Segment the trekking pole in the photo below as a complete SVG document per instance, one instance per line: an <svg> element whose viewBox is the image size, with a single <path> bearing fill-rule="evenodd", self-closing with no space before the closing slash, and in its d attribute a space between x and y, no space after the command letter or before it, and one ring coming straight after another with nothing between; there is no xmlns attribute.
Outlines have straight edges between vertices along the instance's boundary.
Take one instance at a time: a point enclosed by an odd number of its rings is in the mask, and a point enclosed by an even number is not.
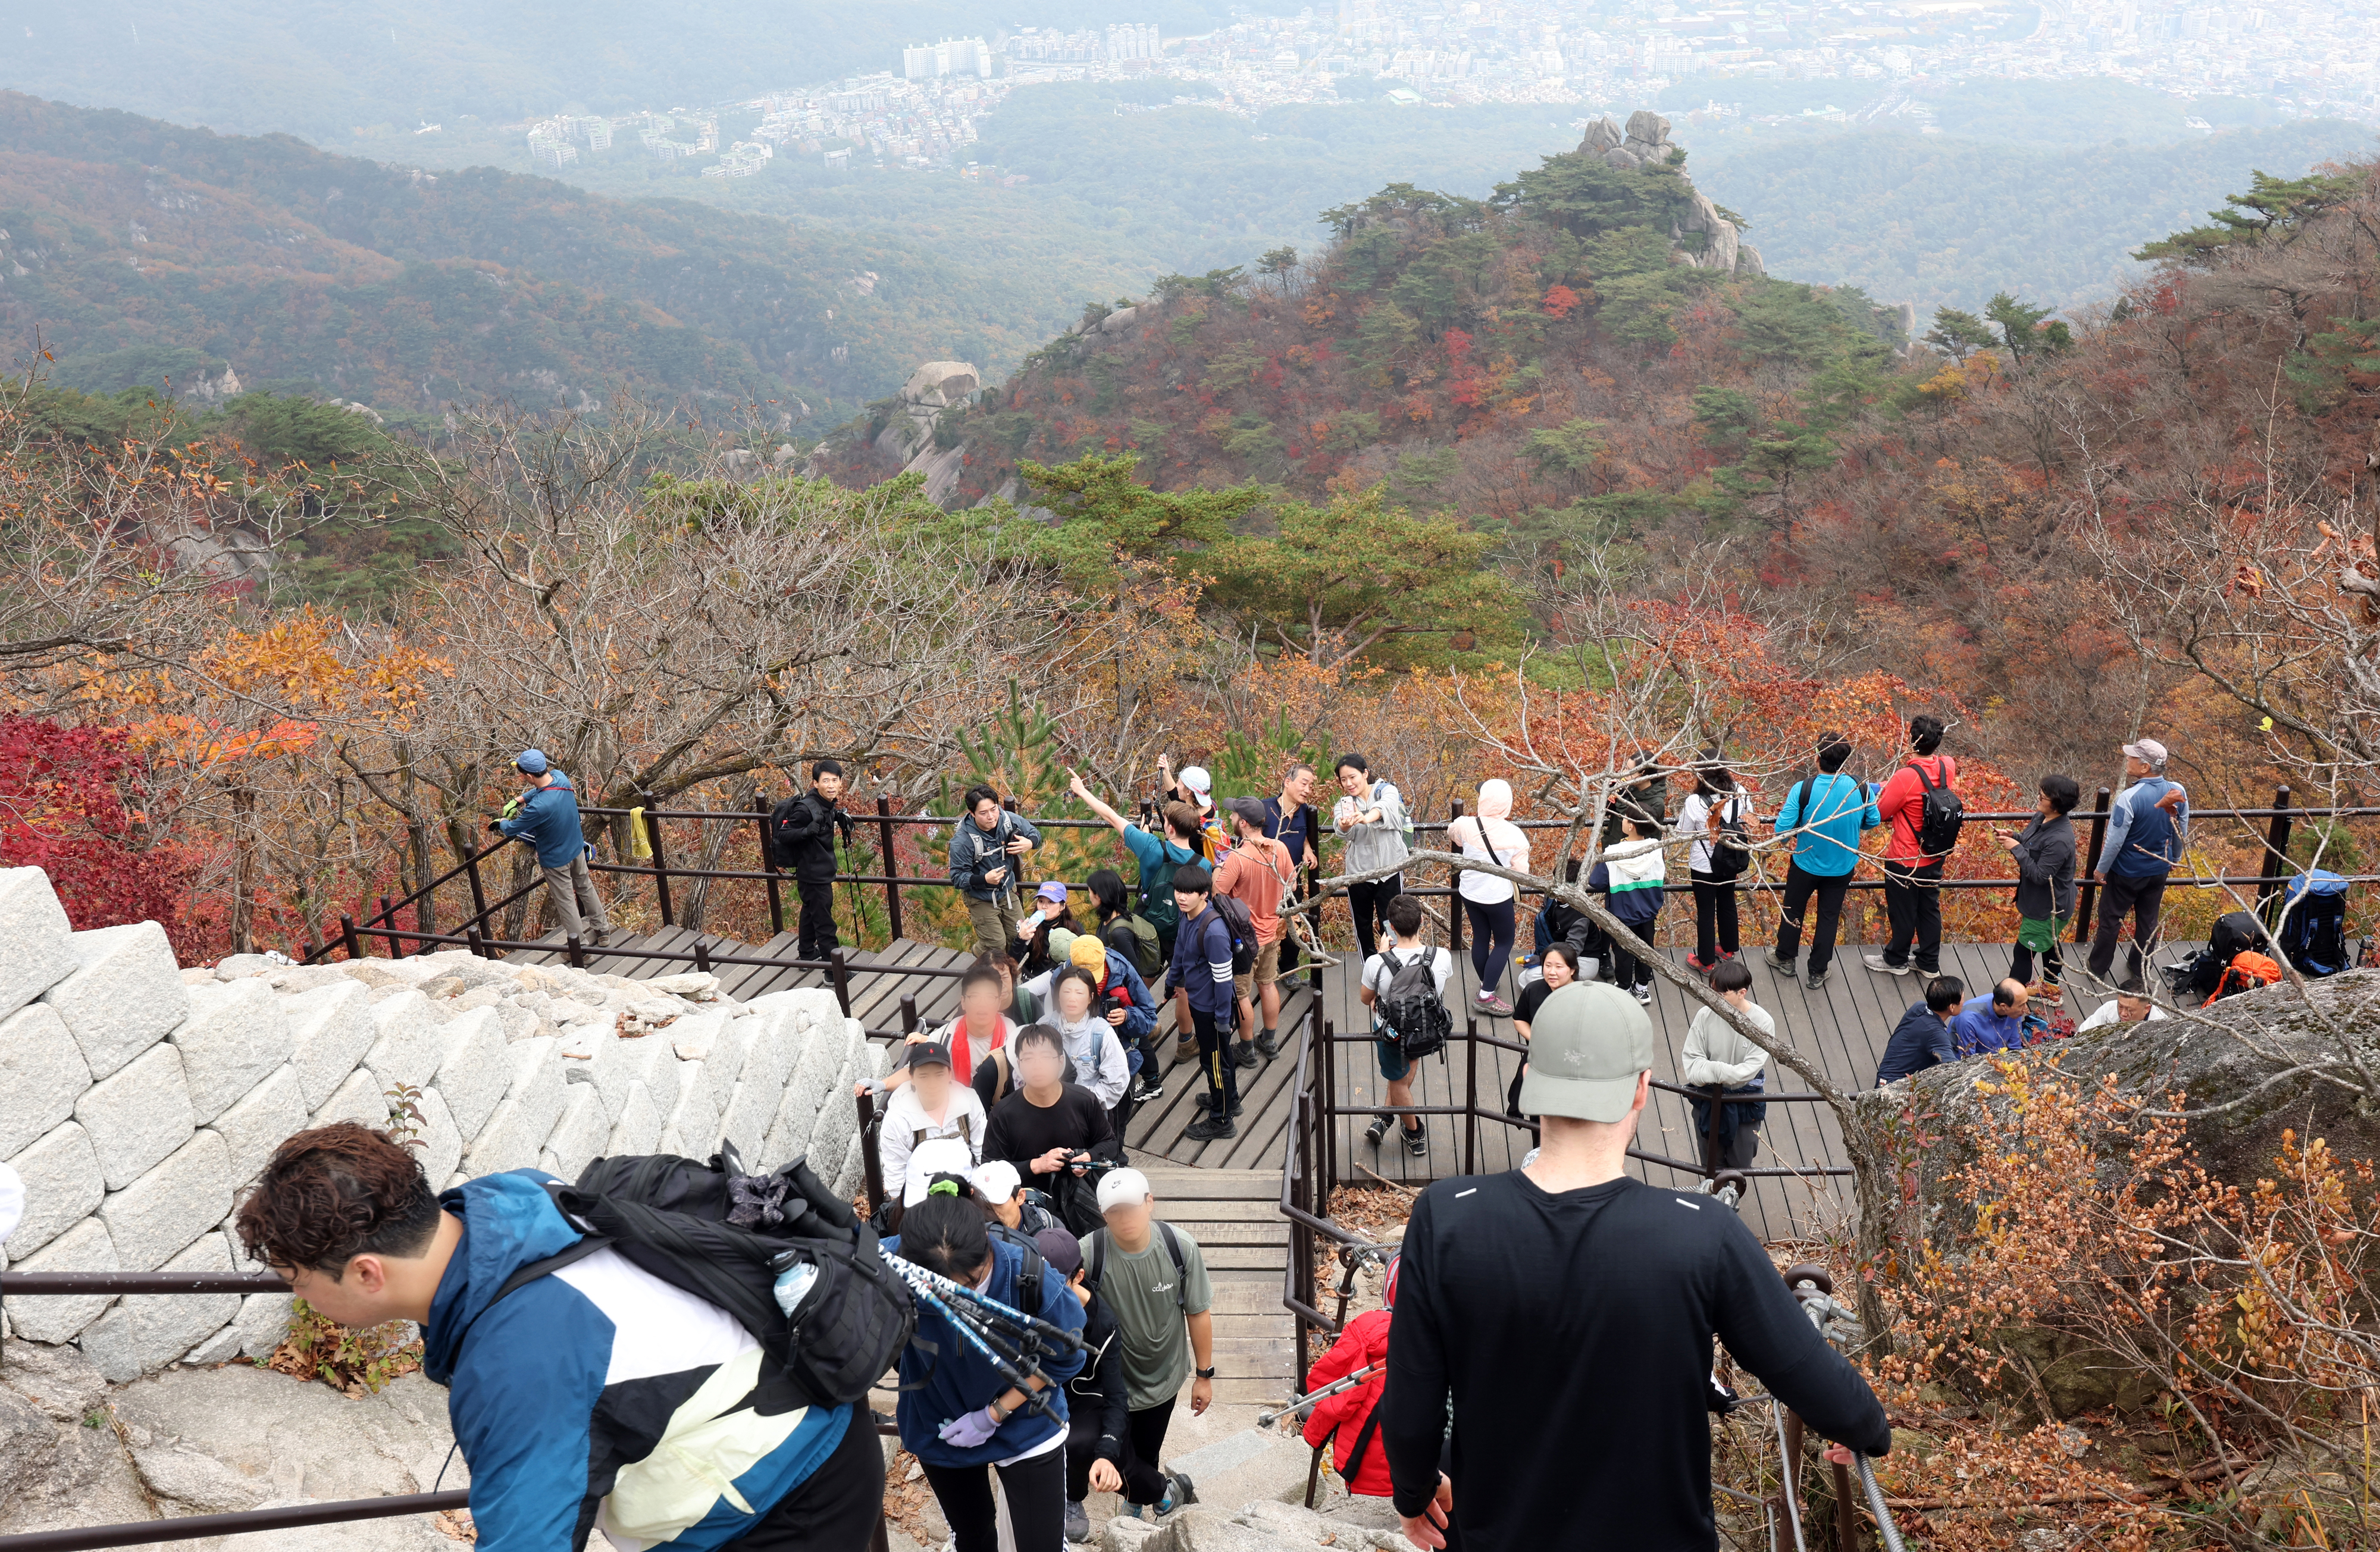
<svg viewBox="0 0 2380 1552"><path fill-rule="evenodd" d="M991 1364L1002 1378L1026 1397L1026 1407L1059 1422L1047 1395L1051 1383L1045 1375L1028 1374L991 1347L984 1333L943 1302L922 1278L933 1275L889 1255L883 1258L905 1279L914 1296L937 1313ZM1043 1388L1038 1389L1029 1382L1036 1377L1041 1380ZM920 1278L910 1278L909 1271L920 1273Z"/></svg>
<svg viewBox="0 0 2380 1552"><path fill-rule="evenodd" d="M980 1292L894 1255L885 1254L882 1258L915 1288L921 1284L932 1292L959 1301L982 1312L982 1319L1026 1331L1042 1340L1057 1341L1078 1352L1089 1351L1080 1335L984 1295Z"/></svg>
<svg viewBox="0 0 2380 1552"><path fill-rule="evenodd" d="M1298 1415L1322 1400L1343 1392L1363 1383L1377 1371L1377 1365L1366 1365L1330 1384L1295 1398L1288 1405L1274 1411L1258 1413L1257 1423L1260 1427L1269 1427L1281 1418Z"/></svg>

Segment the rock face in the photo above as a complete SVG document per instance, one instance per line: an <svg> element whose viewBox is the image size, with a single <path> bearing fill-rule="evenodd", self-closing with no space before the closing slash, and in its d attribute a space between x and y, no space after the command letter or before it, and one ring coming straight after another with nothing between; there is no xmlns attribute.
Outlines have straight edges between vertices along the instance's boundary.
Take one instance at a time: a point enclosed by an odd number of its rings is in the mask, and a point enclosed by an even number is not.
<svg viewBox="0 0 2380 1552"><path fill-rule="evenodd" d="M243 954L208 970L177 968L155 924L72 932L42 869L0 869L0 1152L26 1182L26 1215L0 1252L0 1263L30 1270L247 1270L230 1220L275 1146L294 1132L344 1119L389 1126L393 1085L419 1087L417 1134L425 1169L442 1187L492 1170L536 1166L571 1179L596 1155L671 1151L702 1158L732 1141L748 1167L769 1169L808 1155L820 1177L846 1197L861 1183L850 1079L881 1073L885 1055L823 988L780 992L747 1005L719 995L716 977L694 973L642 982L554 965L513 965L460 952L302 967ZM286 1320L284 1296L12 1298L0 1331L69 1349L105 1380L128 1380L185 1359L210 1363L272 1351ZM11 1425L0 1414L0 1454Z"/></svg>
<svg viewBox="0 0 2380 1552"><path fill-rule="evenodd" d="M901 390L898 406L875 442L879 449L907 461L904 471L924 475L928 498L940 503L956 486L965 455L962 448L937 449L934 433L943 412L963 403L981 386L980 374L971 363L937 360L919 366Z"/></svg>
<svg viewBox="0 0 2380 1552"><path fill-rule="evenodd" d="M1269 1501L1251 1502L1236 1511L1216 1508L1194 1507L1176 1511L1160 1526L1150 1521L1123 1518L1109 1521L1099 1540L1102 1552L1315 1552L1327 1548L1339 1552L1406 1552L1410 1548L1388 1503L1378 1499L1344 1499L1318 1512L1290 1503Z"/></svg>
<svg viewBox="0 0 2380 1552"><path fill-rule="evenodd" d="M1691 208L1675 221L1671 236L1686 262L1695 267L1753 276L1766 273L1757 251L1742 241L1740 228L1724 217L1707 197L1696 192ZM1589 124L1578 151L1597 156L1614 168L1624 171L1668 165L1675 146L1670 139L1671 126L1666 117L1646 109L1630 115L1624 129L1608 115Z"/></svg>

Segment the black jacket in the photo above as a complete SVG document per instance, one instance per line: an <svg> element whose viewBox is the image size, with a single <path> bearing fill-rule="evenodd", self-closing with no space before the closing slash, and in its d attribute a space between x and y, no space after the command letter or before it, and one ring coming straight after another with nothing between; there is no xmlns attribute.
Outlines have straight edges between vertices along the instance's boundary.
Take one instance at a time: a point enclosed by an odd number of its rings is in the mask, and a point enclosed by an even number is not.
<svg viewBox="0 0 2380 1552"><path fill-rule="evenodd" d="M1068 1410L1078 1427L1087 1423L1096 1423L1098 1439L1092 1447L1093 1456L1121 1467L1129 1418L1128 1392L1119 1328L1111 1313L1095 1294L1087 1307L1082 1337L1090 1350L1079 1373L1066 1382Z"/></svg>
<svg viewBox="0 0 2380 1552"><path fill-rule="evenodd" d="M1876 1084L1878 1087L1934 1066L1956 1060L1949 1025L1921 998L1906 1010L1891 1034L1878 1067Z"/></svg>
<svg viewBox="0 0 2380 1552"><path fill-rule="evenodd" d="M2037 813L2018 839L2016 849L2010 854L2021 876L2014 894L2020 916L2039 920L2070 917L2075 910L2077 849L2071 820L2063 814L2045 821Z"/></svg>
<svg viewBox="0 0 2380 1552"><path fill-rule="evenodd" d="M851 840L855 823L849 816L811 790L780 807L773 828L779 867L791 870L798 882L832 882L835 875L834 830L839 822L846 843Z"/></svg>

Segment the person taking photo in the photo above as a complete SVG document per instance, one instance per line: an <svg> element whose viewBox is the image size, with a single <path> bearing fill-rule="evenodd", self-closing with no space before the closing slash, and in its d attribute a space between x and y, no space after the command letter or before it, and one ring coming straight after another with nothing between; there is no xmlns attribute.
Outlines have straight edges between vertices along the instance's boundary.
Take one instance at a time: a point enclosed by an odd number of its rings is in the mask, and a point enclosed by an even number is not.
<svg viewBox="0 0 2380 1552"><path fill-rule="evenodd" d="M516 756L515 769L529 784L509 806L507 816L489 821L489 831L506 839L528 842L536 855L553 925L566 940L576 938L588 946L603 946L613 931L586 860L591 849L585 840L573 784L565 774L552 769L543 751L529 747Z"/></svg>
<svg viewBox="0 0 2380 1552"><path fill-rule="evenodd" d="M966 818L953 827L950 854L949 878L965 902L978 953L1007 953L1022 922L1016 872L1019 862L1040 843L1040 833L1028 820L1003 808L994 789L979 784L965 793Z"/></svg>

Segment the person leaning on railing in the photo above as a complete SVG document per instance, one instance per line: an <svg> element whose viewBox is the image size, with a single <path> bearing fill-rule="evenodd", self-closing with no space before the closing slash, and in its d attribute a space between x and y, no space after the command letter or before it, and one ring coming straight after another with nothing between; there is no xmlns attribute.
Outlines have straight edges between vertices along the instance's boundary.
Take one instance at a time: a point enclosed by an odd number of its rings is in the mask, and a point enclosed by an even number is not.
<svg viewBox="0 0 2380 1552"><path fill-rule="evenodd" d="M530 747L516 756L514 768L528 781L530 786L515 801L509 817L490 820L489 831L508 839L528 842L535 851L555 924L565 937L596 946L604 945L612 929L586 861L589 847L584 837L574 789L568 776L552 769L543 751Z"/></svg>

